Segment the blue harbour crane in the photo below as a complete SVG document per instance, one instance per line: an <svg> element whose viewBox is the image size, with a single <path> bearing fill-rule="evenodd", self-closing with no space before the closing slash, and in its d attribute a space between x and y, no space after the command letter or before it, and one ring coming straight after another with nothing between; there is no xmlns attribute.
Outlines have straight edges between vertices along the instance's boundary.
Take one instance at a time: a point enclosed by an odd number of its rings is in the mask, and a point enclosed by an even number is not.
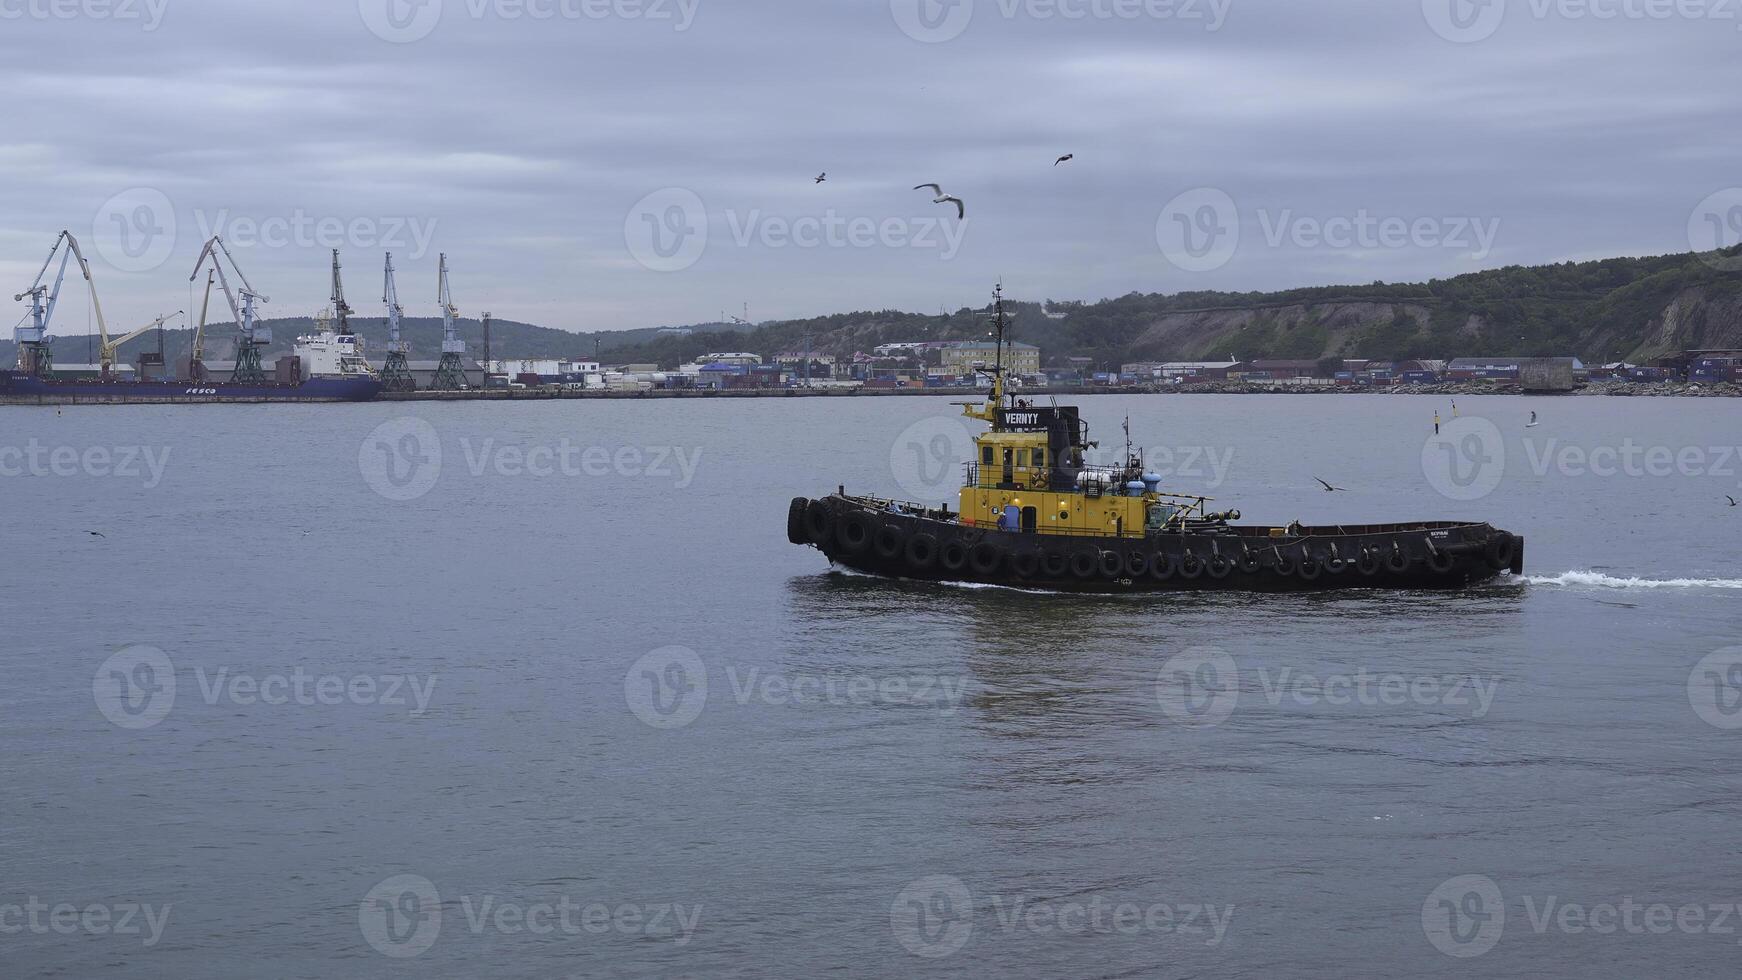
<svg viewBox="0 0 1742 980"><path fill-rule="evenodd" d="M270 302L269 298L257 292L242 273L220 237L215 236L206 242L189 281L194 282L209 258L238 328L236 361L232 381L238 383L264 383L267 379L261 361L261 350L272 343L271 328L258 321L255 304ZM224 267L225 260L241 284L240 290L233 291Z"/></svg>
<svg viewBox="0 0 1742 980"><path fill-rule="evenodd" d="M398 301L391 252L387 252L385 261L383 300L387 311L388 340L386 361L381 376L386 391L413 391L416 387L408 362L409 343L402 339L401 329L402 307Z"/></svg>
<svg viewBox="0 0 1742 980"><path fill-rule="evenodd" d="M438 284L438 302L441 309L443 324L443 339L442 354L436 375L430 386L431 390L447 391L466 390L468 386L464 369L463 358L466 348L458 333L458 311L451 300L445 254L441 253L439 261Z"/></svg>
<svg viewBox="0 0 1742 980"><path fill-rule="evenodd" d="M31 287L15 296L15 301L30 300L29 325L15 328L14 337L17 348L17 370L45 379L52 374L52 350L48 334L69 260L75 259L88 288L95 317L107 348L106 328L90 270L76 239L70 232L63 230L52 245L49 254ZM42 282L58 253L61 259L52 287Z"/></svg>

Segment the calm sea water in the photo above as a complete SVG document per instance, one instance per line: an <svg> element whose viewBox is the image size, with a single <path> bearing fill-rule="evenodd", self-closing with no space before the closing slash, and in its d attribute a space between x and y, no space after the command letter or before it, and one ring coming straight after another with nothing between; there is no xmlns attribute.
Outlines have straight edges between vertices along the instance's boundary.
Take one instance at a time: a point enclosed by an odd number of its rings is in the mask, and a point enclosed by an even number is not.
<svg viewBox="0 0 1742 980"><path fill-rule="evenodd" d="M1528 536L1527 577L1460 593L1099 598L893 583L830 573L822 556L784 541L787 501L835 488L943 501L966 432L934 398L372 406L6 409L0 445L8 629L0 710L0 972L9 977L1110 976L1708 976L1733 974L1739 951L1742 651L1742 509L1727 506L1742 477L1742 404L1726 400L1466 399L1403 398L1123 396L1080 400L1098 438L1117 453L1122 419L1169 482L1268 523L1483 518ZM1450 431L1428 444L1436 409Z"/></svg>

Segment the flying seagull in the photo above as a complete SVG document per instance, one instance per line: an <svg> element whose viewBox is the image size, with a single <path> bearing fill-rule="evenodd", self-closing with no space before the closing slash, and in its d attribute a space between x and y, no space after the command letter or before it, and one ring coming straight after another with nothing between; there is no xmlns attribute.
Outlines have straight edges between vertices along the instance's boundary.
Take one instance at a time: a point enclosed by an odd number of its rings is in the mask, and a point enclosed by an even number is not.
<svg viewBox="0 0 1742 980"><path fill-rule="evenodd" d="M87 531L88 535L103 538L107 536L97 531Z"/></svg>
<svg viewBox="0 0 1742 980"><path fill-rule="evenodd" d="M819 184L826 181L827 177L827 171L821 173L816 177L814 179L814 183Z"/></svg>
<svg viewBox="0 0 1742 980"><path fill-rule="evenodd" d="M937 196L933 199L934 204L952 203L957 207L959 220L965 217L965 205L959 198L946 194L938 183L926 183L914 186L914 190L929 189Z"/></svg>
<svg viewBox="0 0 1742 980"><path fill-rule="evenodd" d="M1323 480L1315 477L1316 481L1321 483L1327 492L1336 492L1341 491L1346 492L1346 488L1341 488L1335 487Z"/></svg>
<svg viewBox="0 0 1742 980"><path fill-rule="evenodd" d="M1737 500L1733 497L1726 495L1726 497L1729 502L1729 506L1734 507L1738 506Z"/></svg>
<svg viewBox="0 0 1742 980"><path fill-rule="evenodd" d="M1074 153L1070 153L1062 156L1056 160L1054 165L1055 167L1063 163L1074 159Z"/></svg>

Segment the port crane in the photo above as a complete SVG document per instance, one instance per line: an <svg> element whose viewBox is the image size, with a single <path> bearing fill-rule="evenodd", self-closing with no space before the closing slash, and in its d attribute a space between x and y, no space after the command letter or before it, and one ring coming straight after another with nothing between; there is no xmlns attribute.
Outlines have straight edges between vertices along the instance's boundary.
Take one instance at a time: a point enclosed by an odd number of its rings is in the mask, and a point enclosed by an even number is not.
<svg viewBox="0 0 1742 980"><path fill-rule="evenodd" d="M152 322L132 332L114 340L110 340L105 332L101 335L99 356L102 376L105 380L109 378L120 347L152 330L161 328L169 319L185 315L183 310L170 314L160 315Z"/></svg>
<svg viewBox="0 0 1742 980"><path fill-rule="evenodd" d="M387 323L389 336L386 361L381 376L384 389L390 391L415 391L415 382L410 372L408 363L409 343L401 338L401 321L403 310L398 300L391 252L387 252L385 261L383 299L387 312Z"/></svg>
<svg viewBox="0 0 1742 980"><path fill-rule="evenodd" d="M189 281L194 281L209 257L218 281L238 326L237 355L232 381L239 383L262 383L267 379L261 363L261 349L272 344L271 328L258 322L254 303L268 303L270 299L254 290L220 238L215 236L206 242ZM241 285L240 290L233 291L219 254L228 263Z"/></svg>
<svg viewBox="0 0 1742 980"><path fill-rule="evenodd" d="M208 269L208 280L203 295L199 317L194 333L188 368L188 380L197 382L205 380L205 371L203 361L203 353L204 331L207 321L211 291L215 278L215 269Z"/></svg>
<svg viewBox="0 0 1742 980"><path fill-rule="evenodd" d="M443 324L443 337L442 354L436 375L431 385L431 390L464 390L468 387L462 358L466 349L464 341L459 338L457 321L459 312L452 302L449 287L445 253L441 253L439 262L438 281L438 302L441 309Z"/></svg>
<svg viewBox="0 0 1742 980"><path fill-rule="evenodd" d="M81 273L87 284L96 321L103 338L105 351L109 349L105 324L90 268L75 238L70 231L63 230L52 245L49 254L31 287L15 296L15 301L30 300L29 325L16 328L14 332L18 352L17 369L46 380L52 372L52 356L48 332L69 261L76 258ZM57 253L62 256L52 287L42 282ZM108 374L108 364L104 365L104 375Z"/></svg>
<svg viewBox="0 0 1742 980"><path fill-rule="evenodd" d="M353 311L345 299L342 284L338 248L333 248L332 253L332 293L331 300L337 323L336 334L348 336L351 332L349 326L349 317Z"/></svg>

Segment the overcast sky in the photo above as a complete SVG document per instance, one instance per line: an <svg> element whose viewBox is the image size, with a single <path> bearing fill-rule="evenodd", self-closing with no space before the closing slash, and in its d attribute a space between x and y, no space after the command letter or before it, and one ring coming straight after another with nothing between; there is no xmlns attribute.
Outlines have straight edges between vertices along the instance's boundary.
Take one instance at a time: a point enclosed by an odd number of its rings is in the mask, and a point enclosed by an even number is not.
<svg viewBox="0 0 1742 980"><path fill-rule="evenodd" d="M222 233L274 316L309 314L326 302L328 247L343 246L349 300L362 315L380 315L382 250L394 250L407 312L434 314L437 252L448 252L458 307L578 331L704 321L748 307L753 320L885 307L926 311L981 303L999 276L1017 298L1096 299L1135 291L1249 289L1442 277L1499 265L1690 250L1742 235L1742 0L1339 0L424 0L0 0L0 272L7 297L28 286L63 226L82 239L112 326L127 329L189 305L188 278L204 237ZM54 332L83 333L88 305L70 284ZM967 222L912 185L935 181L966 202Z"/></svg>

